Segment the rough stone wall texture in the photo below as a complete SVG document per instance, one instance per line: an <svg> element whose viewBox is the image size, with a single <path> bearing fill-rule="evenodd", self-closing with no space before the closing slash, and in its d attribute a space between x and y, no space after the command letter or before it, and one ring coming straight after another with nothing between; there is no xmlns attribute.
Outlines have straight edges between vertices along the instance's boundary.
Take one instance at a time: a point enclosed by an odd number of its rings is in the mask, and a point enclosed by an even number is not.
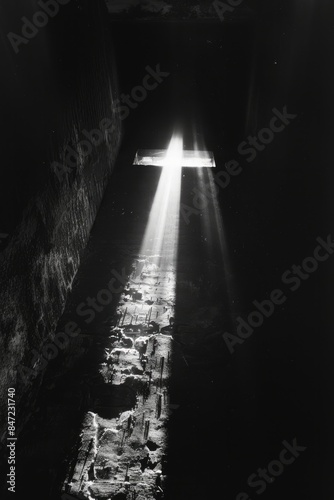
<svg viewBox="0 0 334 500"><path fill-rule="evenodd" d="M113 57L111 37L107 23L107 11L103 0L71 0L67 5L61 5L58 13L25 44L20 45L17 55L6 37L7 32L21 33L23 16L30 20L41 7L34 1L17 0L13 5L8 2L2 6L2 49L6 84L2 84L2 102L15 127L6 131L5 159L12 167L1 183L2 214L7 211L7 218L0 219L9 235L0 255L1 278L0 295L1 320L0 355L0 411L4 413L8 386L16 388L18 409L22 398L29 400L38 389L42 374L29 377L29 382L19 375L18 366L31 366L33 356L48 339L52 339L69 293L117 155L121 136L121 124L114 110L113 102L117 95L117 83ZM77 144L85 138L82 130L99 129L100 121L109 117L113 126L102 133L102 139L92 146L90 154ZM75 152L70 163L65 164L66 148L70 145ZM6 428L4 414L0 415L2 439ZM53 169L54 161L66 166ZM23 425L25 417L22 413L18 426Z"/></svg>

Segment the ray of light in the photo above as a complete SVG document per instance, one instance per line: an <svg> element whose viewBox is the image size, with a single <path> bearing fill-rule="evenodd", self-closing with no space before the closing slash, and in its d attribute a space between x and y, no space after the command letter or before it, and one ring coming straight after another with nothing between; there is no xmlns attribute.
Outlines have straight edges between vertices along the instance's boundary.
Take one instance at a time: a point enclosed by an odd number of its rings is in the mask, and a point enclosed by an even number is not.
<svg viewBox="0 0 334 500"><path fill-rule="evenodd" d="M176 262L178 240L181 184L181 179L183 152L183 141L181 135L174 135L171 140L170 144L163 160L162 172L151 209L148 222L140 252L143 256L148 257L159 266L175 266Z"/></svg>
<svg viewBox="0 0 334 500"><path fill-rule="evenodd" d="M214 177L211 169L197 169L198 192L203 193L204 206L202 213L202 234L207 244L207 256L210 262L216 266L222 267L223 271L222 281L227 294L231 318L235 317L238 313L239 308L238 303L239 298L235 274L226 239L226 233L222 215L218 199L218 189L214 181Z"/></svg>

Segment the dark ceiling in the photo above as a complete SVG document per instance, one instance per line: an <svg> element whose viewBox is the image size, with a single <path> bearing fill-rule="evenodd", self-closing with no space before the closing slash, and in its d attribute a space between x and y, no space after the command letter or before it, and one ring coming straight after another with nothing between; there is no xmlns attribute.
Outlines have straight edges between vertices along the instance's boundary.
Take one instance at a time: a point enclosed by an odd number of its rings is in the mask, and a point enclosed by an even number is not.
<svg viewBox="0 0 334 500"><path fill-rule="evenodd" d="M223 4L228 5L228 2L223 2L208 0L170 0L166 1L162 0L106 0L109 11L112 16L116 18L130 18L138 20L173 20L188 21L202 19L221 22L222 13L224 9ZM224 16L224 22L231 22L248 20L253 18L262 2L262 0L241 0L239 5L235 7L230 7L226 12L226 16Z"/></svg>

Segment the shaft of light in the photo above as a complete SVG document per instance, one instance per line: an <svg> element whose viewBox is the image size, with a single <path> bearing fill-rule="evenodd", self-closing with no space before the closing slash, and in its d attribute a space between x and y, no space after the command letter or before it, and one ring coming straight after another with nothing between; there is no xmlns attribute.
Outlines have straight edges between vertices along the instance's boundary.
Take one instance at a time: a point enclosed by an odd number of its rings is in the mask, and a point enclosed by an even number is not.
<svg viewBox="0 0 334 500"><path fill-rule="evenodd" d="M151 209L140 253L144 256L153 259L156 264L163 267L168 268L176 265L178 243L179 221L181 186L182 159L183 151L183 141L181 136L173 135L164 160L162 170L157 189Z"/></svg>

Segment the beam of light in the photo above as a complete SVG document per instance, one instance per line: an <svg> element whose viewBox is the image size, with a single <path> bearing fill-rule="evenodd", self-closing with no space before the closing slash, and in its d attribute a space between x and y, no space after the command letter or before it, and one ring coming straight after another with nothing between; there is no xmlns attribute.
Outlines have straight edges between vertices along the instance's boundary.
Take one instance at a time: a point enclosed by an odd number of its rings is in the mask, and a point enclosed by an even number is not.
<svg viewBox="0 0 334 500"><path fill-rule="evenodd" d="M162 170L155 196L151 209L148 222L142 244L140 254L148 258L157 265L166 267L175 266L177 253L180 210L181 179L183 152L183 140L181 136L177 135L173 135L167 151L162 159Z"/></svg>
<svg viewBox="0 0 334 500"><path fill-rule="evenodd" d="M223 277L224 285L227 295L230 314L231 318L234 318L238 315L239 309L238 303L239 297L235 275L226 239L226 233L218 198L218 188L215 184L213 174L211 169L197 169L196 174L197 172L198 191L203 193L203 197L206 201L206 205L202 211L202 235L206 242L208 261L217 266L223 268ZM217 274L214 266L211 272Z"/></svg>

